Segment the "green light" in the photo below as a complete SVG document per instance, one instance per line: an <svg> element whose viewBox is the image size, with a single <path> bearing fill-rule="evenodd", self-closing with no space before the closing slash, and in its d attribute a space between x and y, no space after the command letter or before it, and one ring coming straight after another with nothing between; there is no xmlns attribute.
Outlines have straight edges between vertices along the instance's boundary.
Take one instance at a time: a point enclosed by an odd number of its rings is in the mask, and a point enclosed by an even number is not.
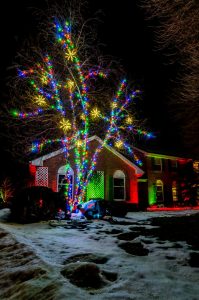
<svg viewBox="0 0 199 300"><path fill-rule="evenodd" d="M11 113L14 117L18 116L18 112L16 110L12 110L14 111L11 111Z"/></svg>
<svg viewBox="0 0 199 300"><path fill-rule="evenodd" d="M92 198L100 198L104 199L104 172L102 171L97 171L92 177L89 183L88 184L87 188L86 199L87 201Z"/></svg>
<svg viewBox="0 0 199 300"><path fill-rule="evenodd" d="M156 204L156 197L155 186L152 184L149 188L149 205L153 205Z"/></svg>

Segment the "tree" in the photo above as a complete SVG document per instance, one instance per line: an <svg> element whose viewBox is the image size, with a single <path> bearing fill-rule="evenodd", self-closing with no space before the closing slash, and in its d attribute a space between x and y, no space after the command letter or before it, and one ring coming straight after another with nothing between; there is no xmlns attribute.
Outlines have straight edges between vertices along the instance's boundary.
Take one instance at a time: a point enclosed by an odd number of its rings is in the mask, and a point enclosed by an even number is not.
<svg viewBox="0 0 199 300"><path fill-rule="evenodd" d="M9 201L12 196L13 198L14 193L14 189L12 184L9 178L7 177L4 179L3 179L0 185L0 198L1 204L0 202L1 206L2 204L4 205L8 204L8 200Z"/></svg>
<svg viewBox="0 0 199 300"><path fill-rule="evenodd" d="M66 180L70 181L69 171L70 165L70 149L74 149L76 169L76 177L74 197L74 202L80 202L84 200L87 185L94 172L99 154L103 147L108 144L127 151L133 158L133 153L132 148L127 141L130 135L132 141L132 135L137 134L150 138L153 135L141 129L133 111L131 105L135 103L135 99L141 92L137 89L131 90L126 79L122 79L119 83L115 94L110 84L111 80L107 83L108 77L116 80L109 64L97 54L98 66L92 64L97 53L92 45L91 53L85 42L85 36L81 36L84 25L79 32L74 21L74 28L70 21L63 22L55 19L53 26L55 39L48 44L52 47L47 51L35 51L29 68L19 68L18 73L20 81L17 81L17 89L20 101L19 103L19 110L13 109L12 114L15 119L13 127L16 133L19 132L24 134L23 142L28 141L34 136L37 138L33 141L31 149L33 153L37 153L53 145L60 145L64 150L66 162ZM97 146L92 156L89 160L89 137L95 133L100 134L104 144ZM71 200L70 190L68 187L66 194L69 200Z"/></svg>
<svg viewBox="0 0 199 300"><path fill-rule="evenodd" d="M199 82L198 78L199 62L199 41L198 37L199 33L199 2L192 0L179 0L175 1L167 0L140 0L143 8L144 8L148 20L152 20L151 24L154 24L155 42L156 48L164 53L168 60L168 63L175 65L175 77L172 78L172 92L170 92L170 99L168 99L170 106L170 112L178 125L181 127L181 135L186 149L188 150L194 155L198 156L199 145L197 136L199 132L198 113L199 115Z"/></svg>

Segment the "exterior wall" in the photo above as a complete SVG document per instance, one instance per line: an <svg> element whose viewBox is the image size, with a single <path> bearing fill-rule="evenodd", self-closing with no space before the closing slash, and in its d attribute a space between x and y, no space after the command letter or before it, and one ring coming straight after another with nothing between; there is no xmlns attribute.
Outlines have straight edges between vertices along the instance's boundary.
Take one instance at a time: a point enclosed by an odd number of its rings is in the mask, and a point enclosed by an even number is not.
<svg viewBox="0 0 199 300"><path fill-rule="evenodd" d="M184 187L185 184L189 185L189 181L192 175L193 171L191 160L183 159L179 159L174 157L164 156L147 153L138 149L134 151L143 163L142 169L145 171L142 177L138 179L133 167L107 148L103 148L99 155L96 165L96 171L104 171L104 199L113 201L113 175L118 170L122 171L125 175L125 186L126 194L125 201L132 203L137 204L140 209L145 209L153 204L157 204L156 197L156 187L155 185L157 180L161 180L163 183L164 201L162 204L165 206L173 206L181 204L189 197L184 193L183 188L186 192L188 187ZM58 154L43 161L43 166L48 168L48 186L54 190L52 191L57 191L57 175L59 168L65 165L65 161L64 154ZM152 162L152 157L157 157L162 159L162 170L160 171L154 170ZM91 160L94 151L99 144L98 140L92 140L89 145L89 159ZM173 201L172 188L173 181L176 181L178 190L177 200L175 204ZM74 154L71 150L70 159L71 168L75 171L74 160ZM171 169L171 160L177 161L177 169ZM35 173L35 168L30 169L33 176ZM75 172L73 177L76 177Z"/></svg>
<svg viewBox="0 0 199 300"><path fill-rule="evenodd" d="M161 171L155 170L153 166L152 159L155 155L151 156L148 154L142 158L144 163L143 165L143 169L145 172L142 178L139 183L139 202L140 206L145 208L154 204L157 204L156 193L156 181L161 180L163 184L163 190L164 200L162 204L165 206L173 206L183 203L181 187L183 179L183 177L186 178L191 171L190 168L190 160L184 159L176 159L164 156L165 157L158 156L158 158L161 158L162 163L162 167ZM177 187L177 201L173 201L172 189L172 185L175 180ZM177 165L176 169L171 169L171 160L176 161ZM146 200L146 195L149 197ZM148 193L146 194L146 189Z"/></svg>
<svg viewBox="0 0 199 300"><path fill-rule="evenodd" d="M96 167L97 170L104 170L105 172L105 198L111 200L113 200L113 191L112 193L113 177L115 171L119 170L123 171L125 175L125 179L126 195L125 200L133 203L137 203L138 201L138 197L137 192L138 194L137 185L137 178L135 172L131 167L126 164L119 158L110 151L108 149L104 148L101 152L98 159Z"/></svg>
<svg viewBox="0 0 199 300"><path fill-rule="evenodd" d="M113 176L116 170L120 170L124 172L125 176L125 185L126 195L125 200L132 203L138 203L138 196L137 177L133 168L112 152L106 148L103 148L98 157L96 166L96 170L100 171L104 171L105 189L105 200L113 200ZM48 185L53 191L57 191L57 174L60 167L65 165L65 161L64 154L62 153L43 161L43 166L48 168ZM96 148L99 144L99 142L94 140L89 143L89 152L90 150L89 158L91 159L93 153ZM74 154L71 150L70 157L70 164L71 168L75 171L74 158ZM74 172L74 178L76 175Z"/></svg>
<svg viewBox="0 0 199 300"><path fill-rule="evenodd" d="M148 180L146 179L138 179L138 201L139 205L138 206L140 210L144 210L149 206L148 195Z"/></svg>
<svg viewBox="0 0 199 300"><path fill-rule="evenodd" d="M58 156L52 157L45 161L43 163L44 166L48 167L48 180L49 180L48 184L51 189L56 192L57 190L57 177L58 169L65 164L65 159L63 154L59 154Z"/></svg>
<svg viewBox="0 0 199 300"><path fill-rule="evenodd" d="M169 168L169 160L167 159L162 159L162 170L160 171L153 170L152 159L151 157L147 157L146 160L147 160L147 164L148 184L149 195L148 202L149 200L149 205L152 204L154 195L155 184L157 180L161 180L163 182L164 202L165 205L169 205L173 203L172 196L172 184L173 180L178 181L178 173L176 168L176 171L171 171Z"/></svg>

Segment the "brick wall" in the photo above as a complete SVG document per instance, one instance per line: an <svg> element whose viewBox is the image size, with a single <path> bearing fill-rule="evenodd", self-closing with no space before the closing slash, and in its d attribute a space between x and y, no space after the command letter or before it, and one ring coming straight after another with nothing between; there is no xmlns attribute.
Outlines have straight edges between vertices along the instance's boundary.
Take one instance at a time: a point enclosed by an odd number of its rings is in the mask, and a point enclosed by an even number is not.
<svg viewBox="0 0 199 300"><path fill-rule="evenodd" d="M111 192L111 184L112 184L111 180L115 171L120 170L124 172L126 180L126 200L137 204L138 199L137 192L138 194L137 187L137 178L135 174L135 170L130 166L109 150L105 148L103 148L99 155L96 166L96 170L104 171L105 181L105 199L112 200L113 196ZM49 187L56 191L57 191L57 176L58 170L61 166L65 165L65 161L64 154L62 153L43 162L44 166L48 167L48 171ZM94 140L89 143L89 156L91 160L91 158L95 148L98 146L98 142ZM74 154L71 150L70 157L70 163L71 167L75 172L74 163Z"/></svg>

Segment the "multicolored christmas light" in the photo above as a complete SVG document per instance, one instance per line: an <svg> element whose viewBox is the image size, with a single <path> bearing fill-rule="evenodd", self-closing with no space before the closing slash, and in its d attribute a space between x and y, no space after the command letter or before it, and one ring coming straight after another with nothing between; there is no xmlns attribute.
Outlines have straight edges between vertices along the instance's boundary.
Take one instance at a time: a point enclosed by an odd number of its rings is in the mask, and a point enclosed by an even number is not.
<svg viewBox="0 0 199 300"><path fill-rule="evenodd" d="M31 112L24 112L13 111L13 116L21 118L29 118L51 112L56 116L56 123L60 133L59 138L33 142L32 149L33 152L41 151L46 145L50 145L58 142L64 150L66 162L66 178L68 182L67 186L66 195L69 200L76 203L84 200L88 183L91 178L96 167L98 157L100 152L105 145L110 145L115 147L119 150L125 150L134 157L132 148L127 142L124 134L125 130L132 134L138 134L148 138L152 137L152 134L140 129L136 128L134 124L134 118L128 110L129 105L140 92L139 90L132 91L128 92L127 80L123 79L119 84L118 89L115 95L108 105L109 108L104 114L99 102L97 107L95 101L89 97L89 91L95 82L93 79L99 77L106 80L108 73L103 71L101 67L96 67L91 70L87 70L81 62L78 56L78 46L73 42L71 31L71 26L69 22L62 24L57 21L54 25L57 45L62 49L67 72L65 80L61 81L55 70L53 63L53 59L47 54L43 57L43 61L36 64L28 70L18 70L19 76L27 81L33 92L32 101L37 109ZM106 130L104 135L103 144L98 145L90 159L89 154L89 136L93 123L100 128L102 123L106 125ZM72 148L75 156L76 178L73 198L70 181L70 154ZM142 164L136 156L135 161L139 164Z"/></svg>

